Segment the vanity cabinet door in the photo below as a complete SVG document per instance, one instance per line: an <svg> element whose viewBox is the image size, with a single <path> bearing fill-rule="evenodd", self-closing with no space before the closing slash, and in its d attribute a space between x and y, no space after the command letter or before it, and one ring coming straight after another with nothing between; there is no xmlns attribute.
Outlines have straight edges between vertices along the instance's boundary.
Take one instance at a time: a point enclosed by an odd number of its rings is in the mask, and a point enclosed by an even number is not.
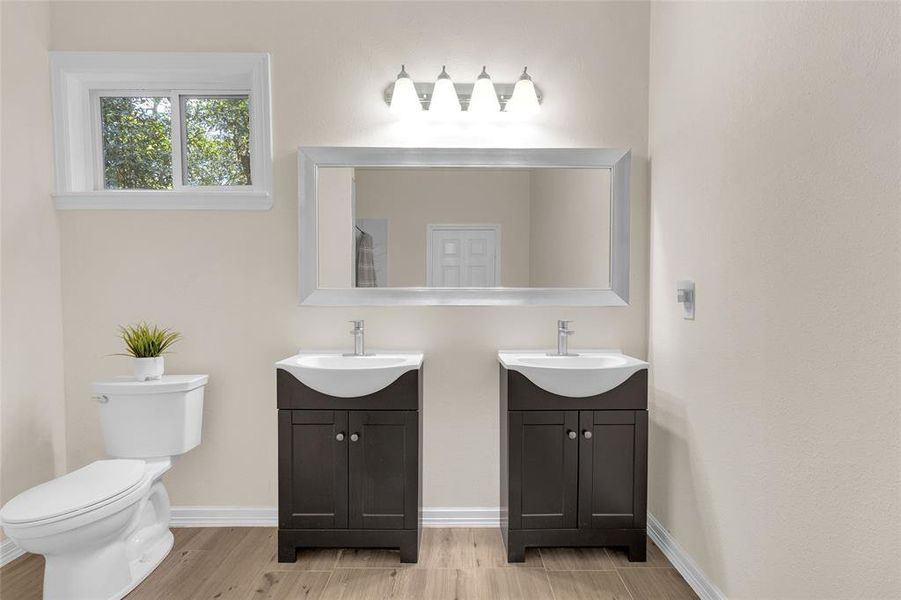
<svg viewBox="0 0 901 600"><path fill-rule="evenodd" d="M578 411L513 411L509 413L509 459L510 471L509 480L511 504L509 511L510 527L514 529L564 529L577 527L578 457Z"/></svg>
<svg viewBox="0 0 901 600"><path fill-rule="evenodd" d="M349 411L349 418L349 529L413 529L417 528L418 476L418 411Z"/></svg>
<svg viewBox="0 0 901 600"><path fill-rule="evenodd" d="M347 436L347 411L295 410L279 410L279 520L281 529L319 529L346 528L348 519L347 490L348 445Z"/></svg>
<svg viewBox="0 0 901 600"><path fill-rule="evenodd" d="M642 528L646 526L647 414L643 411L581 411L579 429L580 458L579 491L579 528Z"/></svg>

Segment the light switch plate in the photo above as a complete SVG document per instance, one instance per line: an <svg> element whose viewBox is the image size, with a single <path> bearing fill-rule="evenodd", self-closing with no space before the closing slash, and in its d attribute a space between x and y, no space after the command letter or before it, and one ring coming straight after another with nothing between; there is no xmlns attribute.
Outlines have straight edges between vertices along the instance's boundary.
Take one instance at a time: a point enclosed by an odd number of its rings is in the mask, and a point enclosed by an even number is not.
<svg viewBox="0 0 901 600"><path fill-rule="evenodd" d="M695 320L695 303L696 301L694 280L679 280L677 283L677 301L683 305L683 318L687 320Z"/></svg>

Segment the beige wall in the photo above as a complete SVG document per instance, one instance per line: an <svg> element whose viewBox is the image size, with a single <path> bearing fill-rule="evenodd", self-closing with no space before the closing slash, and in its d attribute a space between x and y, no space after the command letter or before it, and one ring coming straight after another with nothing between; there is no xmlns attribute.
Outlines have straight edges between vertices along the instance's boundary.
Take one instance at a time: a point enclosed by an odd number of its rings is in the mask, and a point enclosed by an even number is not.
<svg viewBox="0 0 901 600"><path fill-rule="evenodd" d="M530 175L530 187L531 287L574 287L609 288L610 207L609 170L593 169L534 169Z"/></svg>
<svg viewBox="0 0 901 600"><path fill-rule="evenodd" d="M901 598L901 363L901 215L899 211L901 156L901 63L898 3L659 3L652 8L650 142L652 203L651 340L652 387L649 507L729 598ZM693 277L697 286L697 320L685 321L675 300L675 280Z"/></svg>
<svg viewBox="0 0 901 600"><path fill-rule="evenodd" d="M0 429L2 460L0 472L0 504L25 489L65 472L66 461L62 339L59 236L50 194L52 168L48 49L50 38L50 5L40 2L21 3L3 2L0 6L2 91L0 103L0 126L2 133L0 180L0 288Z"/></svg>
<svg viewBox="0 0 901 600"><path fill-rule="evenodd" d="M353 202L354 168L323 168L318 171L317 189L319 278L319 286L329 288L347 288L353 286L353 266L355 262L353 228Z"/></svg>
<svg viewBox="0 0 901 600"><path fill-rule="evenodd" d="M69 463L73 469L103 455L96 409L88 399L91 380L128 371L127 359L106 356L118 350L115 326L136 319L151 319L182 330L185 338L166 361L172 372L209 372L202 446L183 457L166 477L173 505L276 505L276 430L274 362L303 348L349 348L346 319L365 318L369 347L422 349L426 354L424 425L424 506L498 506L498 403L496 351L499 347L552 347L555 342L555 318L576 319L573 347L618 347L641 358L646 355L647 273L647 160L648 5L632 3L411 3L245 3L189 4L60 2L53 6L52 45L59 50L235 50L271 52L275 203L268 212L146 212L78 211L59 214L61 233ZM632 306L607 308L479 307L318 308L297 306L297 190L296 147L303 145L559 147L563 145L632 148ZM519 124L414 125L394 119L381 100L385 85L394 78L401 61L416 78L431 79L444 63L459 80L472 80L487 59L497 80L513 81L525 63L546 94L540 115Z"/></svg>
<svg viewBox="0 0 901 600"><path fill-rule="evenodd" d="M529 254L529 172L525 170L443 169L356 169L356 218L382 218L388 220L388 287L414 287L426 285L427 224L500 224L500 243L501 273L499 285L510 287L528 287L530 275Z"/></svg>

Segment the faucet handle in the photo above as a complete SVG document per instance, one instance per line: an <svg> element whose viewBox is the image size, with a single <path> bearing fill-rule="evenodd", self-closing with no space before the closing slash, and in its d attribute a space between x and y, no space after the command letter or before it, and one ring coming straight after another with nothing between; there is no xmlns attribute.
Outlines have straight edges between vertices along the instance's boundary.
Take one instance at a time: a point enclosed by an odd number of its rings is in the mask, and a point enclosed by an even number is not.
<svg viewBox="0 0 901 600"><path fill-rule="evenodd" d="M564 331L569 331L569 325L575 321L572 320L558 320L557 325L558 325L558 329Z"/></svg>
<svg viewBox="0 0 901 600"><path fill-rule="evenodd" d="M353 324L354 330L363 330L364 328L364 320L350 320L349 322Z"/></svg>

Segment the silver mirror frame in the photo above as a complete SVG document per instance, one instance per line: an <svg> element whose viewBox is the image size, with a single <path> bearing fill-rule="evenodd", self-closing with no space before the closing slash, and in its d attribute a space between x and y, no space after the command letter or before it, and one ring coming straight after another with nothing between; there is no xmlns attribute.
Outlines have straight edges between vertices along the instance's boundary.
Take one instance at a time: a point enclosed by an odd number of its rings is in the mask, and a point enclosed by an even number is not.
<svg viewBox="0 0 901 600"><path fill-rule="evenodd" d="M299 229L299 295L301 304L327 306L457 305L545 305L570 306L626 306L629 301L630 230L630 150L607 148L504 149L498 148L395 148L363 147L300 147L298 151ZM318 213L318 170L322 167L412 167L529 168L533 167L580 168L609 168L611 189L610 288L326 288L319 288Z"/></svg>

